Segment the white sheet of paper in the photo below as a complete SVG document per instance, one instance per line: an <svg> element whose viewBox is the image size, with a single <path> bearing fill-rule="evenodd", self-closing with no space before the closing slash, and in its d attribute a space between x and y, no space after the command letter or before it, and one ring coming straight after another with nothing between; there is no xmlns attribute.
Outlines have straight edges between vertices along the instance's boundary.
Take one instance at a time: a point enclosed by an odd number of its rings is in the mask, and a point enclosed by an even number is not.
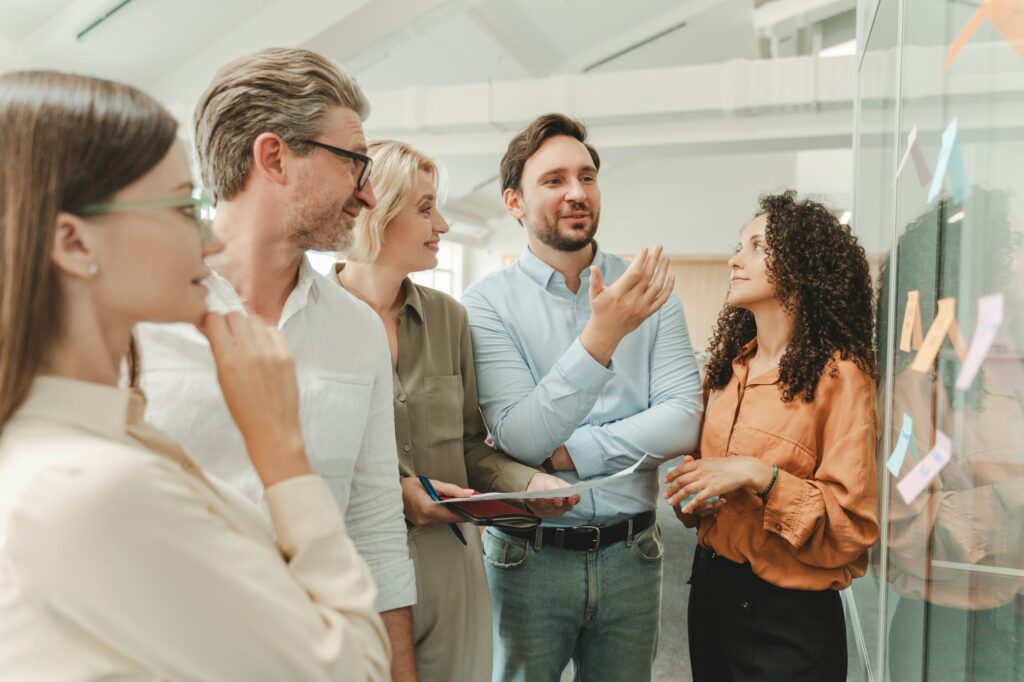
<svg viewBox="0 0 1024 682"><path fill-rule="evenodd" d="M1004 305L1004 298L1001 292L978 298L978 318L977 327L965 360L962 365L956 381L956 389L967 390L977 374L997 335L1003 319Z"/></svg>
<svg viewBox="0 0 1024 682"><path fill-rule="evenodd" d="M951 459L951 440L941 431L937 429L934 448L896 485L906 504L911 504L948 463Z"/></svg>
<svg viewBox="0 0 1024 682"><path fill-rule="evenodd" d="M466 498L450 498L439 503L444 504L494 500L520 500L564 498L588 490L601 487L634 473L638 468L650 455L645 455L639 461L628 467L604 478L591 480L578 483L565 488L560 488L555 490L537 491L526 491L503 493L486 493Z"/></svg>

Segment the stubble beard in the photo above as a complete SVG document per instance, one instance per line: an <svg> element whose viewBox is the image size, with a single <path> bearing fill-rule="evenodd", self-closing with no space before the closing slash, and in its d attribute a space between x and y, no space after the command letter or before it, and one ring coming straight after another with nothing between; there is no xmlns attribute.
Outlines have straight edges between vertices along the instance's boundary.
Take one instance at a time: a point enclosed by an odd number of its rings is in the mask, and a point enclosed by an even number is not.
<svg viewBox="0 0 1024 682"><path fill-rule="evenodd" d="M594 241L601 213L582 207L577 207L573 210L590 210L590 217L589 226L585 226L585 222L576 222L571 224L567 231L559 229L560 216L556 215L552 218L545 219L540 229L535 232L538 239L544 244L556 250L566 252L575 252L587 247Z"/></svg>
<svg viewBox="0 0 1024 682"><path fill-rule="evenodd" d="M345 210L355 212L362 207L362 202L354 197L339 205L335 204L322 207L307 205L300 207L293 213L288 230L289 242L304 250L327 251L345 251L352 245L354 220Z"/></svg>

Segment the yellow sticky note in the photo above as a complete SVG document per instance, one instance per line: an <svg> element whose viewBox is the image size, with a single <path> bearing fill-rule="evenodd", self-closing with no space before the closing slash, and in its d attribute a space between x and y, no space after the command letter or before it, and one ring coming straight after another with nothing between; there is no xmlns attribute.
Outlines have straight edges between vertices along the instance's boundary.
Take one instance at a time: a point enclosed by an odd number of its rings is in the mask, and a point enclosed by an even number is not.
<svg viewBox="0 0 1024 682"><path fill-rule="evenodd" d="M902 352L920 349L923 335L919 303L919 290L907 291L907 302L899 347Z"/></svg>
<svg viewBox="0 0 1024 682"><path fill-rule="evenodd" d="M923 373L929 371L950 328L955 322L955 298L949 297L938 301L938 312L911 366L914 371Z"/></svg>

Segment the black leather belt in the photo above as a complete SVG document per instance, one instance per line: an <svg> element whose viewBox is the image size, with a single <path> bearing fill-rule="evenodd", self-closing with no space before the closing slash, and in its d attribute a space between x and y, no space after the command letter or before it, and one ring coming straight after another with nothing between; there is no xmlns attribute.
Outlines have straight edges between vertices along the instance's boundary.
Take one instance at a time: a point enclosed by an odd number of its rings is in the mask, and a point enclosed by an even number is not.
<svg viewBox="0 0 1024 682"><path fill-rule="evenodd" d="M563 528L545 527L540 529L543 545L564 549L583 551L593 551L601 547L625 540L631 535L635 535L653 525L656 520L656 513L652 509L620 522L605 526L583 526ZM511 536L522 538L534 543L536 539L538 530L515 530L502 528L501 532Z"/></svg>

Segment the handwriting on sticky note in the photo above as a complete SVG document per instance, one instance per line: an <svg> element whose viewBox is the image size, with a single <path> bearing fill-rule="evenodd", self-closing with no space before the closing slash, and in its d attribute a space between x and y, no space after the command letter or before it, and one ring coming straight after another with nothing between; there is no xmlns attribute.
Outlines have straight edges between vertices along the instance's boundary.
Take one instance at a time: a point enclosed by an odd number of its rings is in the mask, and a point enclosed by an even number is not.
<svg viewBox="0 0 1024 682"><path fill-rule="evenodd" d="M923 373L928 371L937 355L943 341L955 321L955 298L949 297L938 301L938 310L937 315L929 329L914 360L911 365L912 370Z"/></svg>
<svg viewBox="0 0 1024 682"><path fill-rule="evenodd" d="M919 300L919 290L907 291L907 301L901 334L899 349L904 352L920 349L922 342L922 327Z"/></svg>
<svg viewBox="0 0 1024 682"><path fill-rule="evenodd" d="M919 459L916 452L916 447L913 440L913 423L912 418L908 415L904 413L902 427L893 451L886 464L887 468L893 476L898 476L902 469L906 453L909 449L912 453L915 460Z"/></svg>
<svg viewBox="0 0 1024 682"><path fill-rule="evenodd" d="M986 19L990 21L1004 40L1013 47L1020 57L1024 59L1024 6L1017 0L986 0L973 14L951 43L943 69L948 69L966 44L978 30Z"/></svg>
<svg viewBox="0 0 1024 682"><path fill-rule="evenodd" d="M950 182L953 192L953 197L956 202L962 202L966 193L966 176L962 154L957 140L958 132L958 120L954 117L947 126L942 135L941 145L928 197L929 202L935 201L941 191L948 171Z"/></svg>
<svg viewBox="0 0 1024 682"><path fill-rule="evenodd" d="M979 298L978 303L978 320L976 330L956 381L956 388L966 391L977 374L997 335L1003 319L1004 298L1001 292Z"/></svg>
<svg viewBox="0 0 1024 682"><path fill-rule="evenodd" d="M936 430L934 448L896 485L906 505L912 503L948 463L951 459L951 441L942 431Z"/></svg>

